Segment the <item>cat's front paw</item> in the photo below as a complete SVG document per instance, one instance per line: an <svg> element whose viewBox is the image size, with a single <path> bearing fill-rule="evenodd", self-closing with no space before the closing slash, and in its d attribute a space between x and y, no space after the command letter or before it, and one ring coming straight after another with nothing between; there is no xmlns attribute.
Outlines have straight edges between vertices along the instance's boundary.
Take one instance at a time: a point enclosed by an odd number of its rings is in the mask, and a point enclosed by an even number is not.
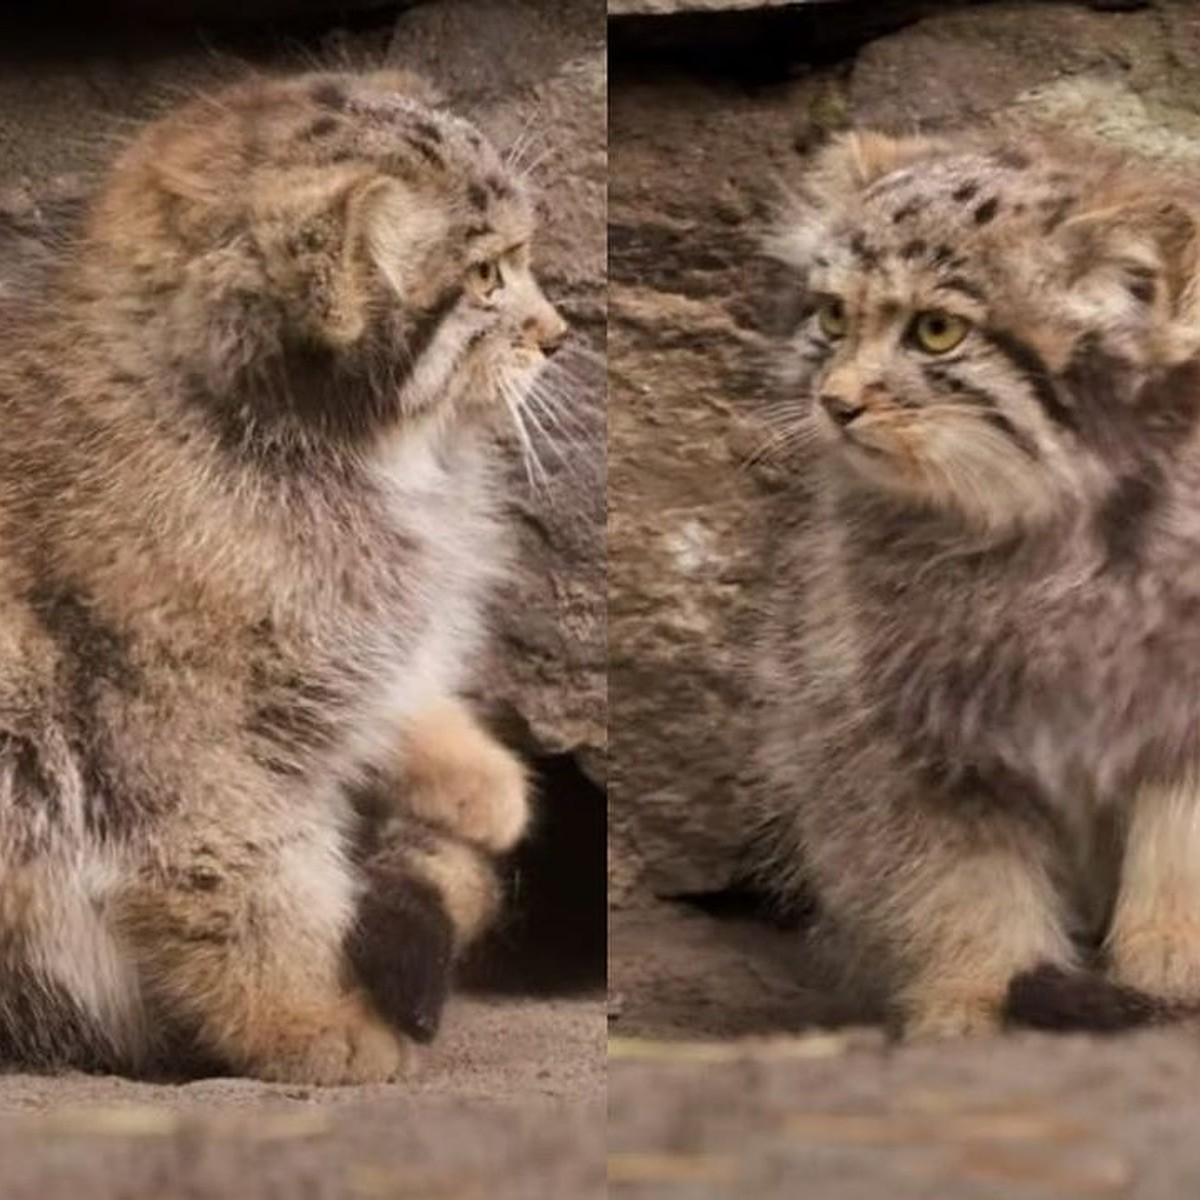
<svg viewBox="0 0 1200 1200"><path fill-rule="evenodd" d="M991 991L969 992L924 988L919 990L911 990L901 998L902 1030L905 1040L941 1040L994 1035L1001 1029L1004 993Z"/></svg>
<svg viewBox="0 0 1200 1200"><path fill-rule="evenodd" d="M1161 924L1146 923L1136 927L1115 929L1109 941L1110 975L1115 982L1167 1002L1185 1004L1200 1003L1200 923L1180 920Z"/></svg>
<svg viewBox="0 0 1200 1200"><path fill-rule="evenodd" d="M414 815L438 824L450 833L495 855L512 849L524 834L530 819L529 786L526 769L517 756L472 723L454 717L438 727L430 721L413 740L407 782L407 804Z"/></svg>
<svg viewBox="0 0 1200 1200"><path fill-rule="evenodd" d="M415 1053L413 1048L374 1014L363 1001L353 996L321 1018L297 1020L281 1025L267 1043L251 1053L247 1067L251 1074L268 1081L333 1086L388 1082L400 1078L411 1067Z"/></svg>

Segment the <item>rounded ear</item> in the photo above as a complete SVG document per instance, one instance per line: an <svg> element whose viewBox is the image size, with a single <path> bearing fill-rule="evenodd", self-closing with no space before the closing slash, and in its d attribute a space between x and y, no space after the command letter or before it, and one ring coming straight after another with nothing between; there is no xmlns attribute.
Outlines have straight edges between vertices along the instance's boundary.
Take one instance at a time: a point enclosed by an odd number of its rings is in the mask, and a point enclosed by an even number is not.
<svg viewBox="0 0 1200 1200"><path fill-rule="evenodd" d="M395 178L378 180L381 185L362 198L357 211L362 246L370 264L382 277L394 296L419 306L426 298L422 293L429 286L422 266L447 233L448 219L442 208Z"/></svg>
<svg viewBox="0 0 1200 1200"><path fill-rule="evenodd" d="M1116 321L1127 320L1131 313L1154 330L1153 356L1176 363L1200 351L1200 228L1198 213L1176 198L1138 197L1091 208L1069 218L1061 227L1072 256L1077 287Z"/></svg>
<svg viewBox="0 0 1200 1200"><path fill-rule="evenodd" d="M292 331L306 339L338 349L352 344L364 333L376 287L365 250L373 205L392 182L384 177L361 173L332 180L322 171L290 176L284 185L273 180L270 193L256 198L254 227L267 278L284 305Z"/></svg>

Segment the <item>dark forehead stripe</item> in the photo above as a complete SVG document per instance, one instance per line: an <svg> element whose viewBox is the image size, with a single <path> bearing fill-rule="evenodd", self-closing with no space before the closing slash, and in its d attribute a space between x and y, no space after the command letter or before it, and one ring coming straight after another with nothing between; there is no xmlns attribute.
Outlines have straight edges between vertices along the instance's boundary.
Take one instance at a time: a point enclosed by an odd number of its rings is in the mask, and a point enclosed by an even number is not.
<svg viewBox="0 0 1200 1200"><path fill-rule="evenodd" d="M1028 384L1045 412L1055 423L1073 431L1078 431L1078 422L1074 413L1068 408L1059 395L1048 367L1034 349L1011 333L1002 330L986 329L981 331L988 344L1005 357Z"/></svg>
<svg viewBox="0 0 1200 1200"><path fill-rule="evenodd" d="M986 299L986 294L980 286L960 276L953 276L939 281L939 286L945 288L962 293L970 298L983 303Z"/></svg>

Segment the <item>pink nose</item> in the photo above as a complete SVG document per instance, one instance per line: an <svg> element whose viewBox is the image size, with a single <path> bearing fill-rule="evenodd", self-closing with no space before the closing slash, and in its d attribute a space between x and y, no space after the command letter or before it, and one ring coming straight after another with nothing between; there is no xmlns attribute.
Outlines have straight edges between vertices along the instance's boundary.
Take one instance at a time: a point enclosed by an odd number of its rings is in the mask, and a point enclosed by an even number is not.
<svg viewBox="0 0 1200 1200"><path fill-rule="evenodd" d="M865 409L864 405L850 401L841 396L834 394L822 394L819 398L820 403L830 417L839 425L844 427L850 425Z"/></svg>
<svg viewBox="0 0 1200 1200"><path fill-rule="evenodd" d="M547 311L524 321L523 330L526 337L533 343L547 356L554 354L566 340L569 330L567 324L554 308L547 305Z"/></svg>

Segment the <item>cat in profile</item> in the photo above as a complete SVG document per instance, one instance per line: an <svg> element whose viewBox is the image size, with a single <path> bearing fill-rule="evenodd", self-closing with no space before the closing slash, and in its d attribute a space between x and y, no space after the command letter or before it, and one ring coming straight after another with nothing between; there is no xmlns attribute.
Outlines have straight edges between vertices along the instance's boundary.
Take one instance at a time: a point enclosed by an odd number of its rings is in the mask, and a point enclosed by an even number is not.
<svg viewBox="0 0 1200 1200"><path fill-rule="evenodd" d="M15 1065L145 1072L193 1058L264 1078L333 1084L394 1078L410 1043L433 1035L453 958L497 911L497 858L519 841L529 816L522 765L483 729L459 697L482 647L484 599L506 564L488 450L493 419L520 402L567 329L530 272L534 214L523 183L470 124L446 112L412 78L385 72L250 80L151 123L117 158L41 304L0 328L0 1059Z"/></svg>
<svg viewBox="0 0 1200 1200"><path fill-rule="evenodd" d="M821 152L775 248L800 296L799 318L784 343L778 437L794 488L774 529L770 599L756 659L759 848L762 876L784 895L811 884L830 922L888 984L898 1018L913 1036L985 1033L1007 1019L1106 1026L1200 1004L1200 237L1200 192L1185 174L1041 133L1018 146L988 132L927 140L855 133Z"/></svg>

